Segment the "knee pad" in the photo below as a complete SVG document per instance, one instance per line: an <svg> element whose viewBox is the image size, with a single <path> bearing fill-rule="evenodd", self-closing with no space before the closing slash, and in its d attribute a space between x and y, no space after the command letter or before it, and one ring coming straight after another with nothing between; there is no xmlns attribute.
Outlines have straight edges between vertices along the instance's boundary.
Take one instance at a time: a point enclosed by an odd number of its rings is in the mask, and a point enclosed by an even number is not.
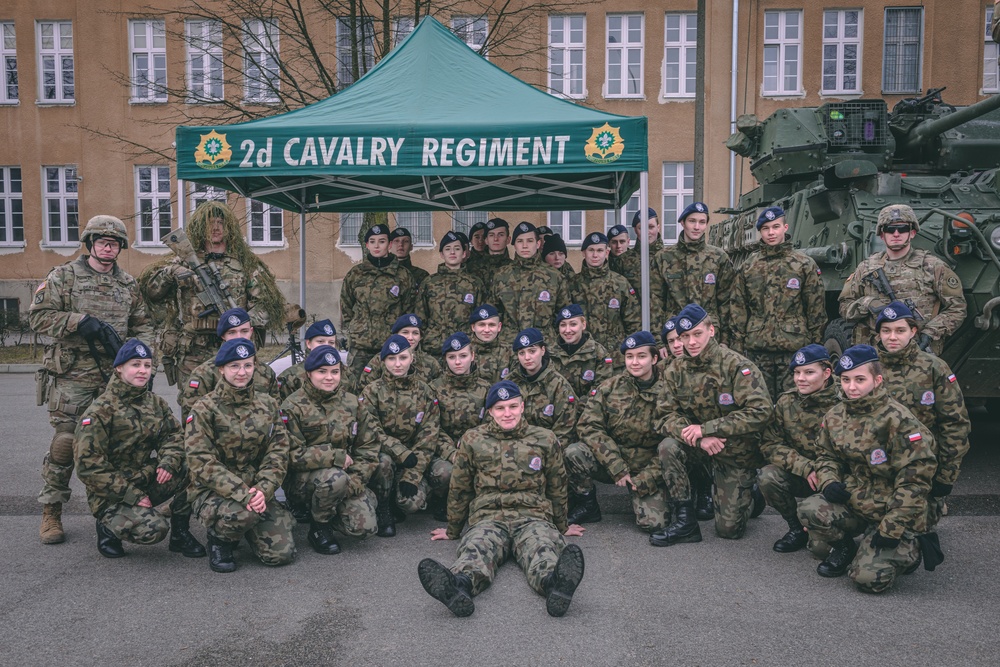
<svg viewBox="0 0 1000 667"><path fill-rule="evenodd" d="M58 428L50 444L50 461L57 465L63 466L72 465L74 458L74 435L72 431L72 425L67 425L71 428L69 432Z"/></svg>

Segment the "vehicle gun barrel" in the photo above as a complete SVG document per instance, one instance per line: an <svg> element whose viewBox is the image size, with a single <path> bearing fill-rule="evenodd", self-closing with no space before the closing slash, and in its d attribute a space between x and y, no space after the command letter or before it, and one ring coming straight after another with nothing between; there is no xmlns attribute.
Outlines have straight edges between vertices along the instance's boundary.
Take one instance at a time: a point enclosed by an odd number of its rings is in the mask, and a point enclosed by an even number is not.
<svg viewBox="0 0 1000 667"><path fill-rule="evenodd" d="M937 135L1000 108L1000 94L998 94L969 106L958 109L939 118L926 120L914 126L907 134L903 141L902 148L907 151L915 149Z"/></svg>

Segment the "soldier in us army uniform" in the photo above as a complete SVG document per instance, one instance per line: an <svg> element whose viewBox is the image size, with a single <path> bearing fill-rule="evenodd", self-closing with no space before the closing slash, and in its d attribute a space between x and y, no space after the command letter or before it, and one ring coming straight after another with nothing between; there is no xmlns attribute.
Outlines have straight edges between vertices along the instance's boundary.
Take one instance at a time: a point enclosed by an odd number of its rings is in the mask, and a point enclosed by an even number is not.
<svg viewBox="0 0 1000 667"><path fill-rule="evenodd" d="M825 290L818 267L812 258L792 248L787 236L788 226L783 208L770 207L762 211L755 223L761 238L761 248L752 254L738 271L730 310L737 323L733 325L732 347L742 352L762 371L773 401L782 392L793 388L789 366L795 352L808 344L822 341L827 321L825 306Z"/></svg>
<svg viewBox="0 0 1000 667"><path fill-rule="evenodd" d="M620 348L626 360L626 371L592 390L592 397L583 408L577 424L579 442L569 445L565 456L570 486L570 507L567 522L574 523L600 521L601 515L593 480L614 484L628 489L637 526L648 533L661 531L669 521L668 485L673 486L673 480L666 478L658 456L658 449L662 438L655 429L659 414L659 398L662 387L655 339L650 332L639 331L624 339Z"/></svg>
<svg viewBox="0 0 1000 667"><path fill-rule="evenodd" d="M539 236L543 238L541 254L543 261L561 274L566 282L571 281L576 274L572 266L567 260L567 246L559 234L551 234L543 236ZM549 229L547 226L539 229Z"/></svg>
<svg viewBox="0 0 1000 667"><path fill-rule="evenodd" d="M664 413L657 429L665 438L660 447L661 462L676 484L669 490L676 505L676 520L664 530L650 535L653 546L665 546L684 541L700 541L701 537L694 509L688 477L683 467L689 457L711 466L714 479L714 514L716 534L725 539L739 539L744 535L748 520L763 511L764 500L755 489L757 469L762 462L759 450L759 435L773 416L773 406L759 371L748 359L716 342L711 317L698 304L688 304L678 315L678 327L687 357L675 360L664 372Z"/></svg>
<svg viewBox="0 0 1000 667"><path fill-rule="evenodd" d="M366 411L360 407L357 396L348 392L341 379L342 362L335 347L321 344L312 350L303 364L307 382L281 404L290 442L288 487L297 502L307 504L311 511L309 543L317 553L328 555L339 553L341 549L333 530L355 538L364 538L375 533L377 529L375 494L366 487L378 463L379 444Z"/></svg>
<svg viewBox="0 0 1000 667"><path fill-rule="evenodd" d="M440 376L442 369L439 359L424 353L420 346L423 338L422 334L424 322L413 313L407 313L399 317L391 327L391 334L406 338L412 358L411 366L417 378L428 383ZM381 354L375 354L364 367L357 383L357 391L361 392L376 379L384 377L386 372L382 361Z"/></svg>
<svg viewBox="0 0 1000 667"><path fill-rule="evenodd" d="M287 473L289 442L277 399L255 390L253 381L256 350L251 340L236 338L224 342L214 359L223 379L212 392L197 401L186 419L185 450L192 483L193 507L208 533L210 569L222 573L234 572L237 567L233 551L244 536L254 553L265 565L278 566L290 563L296 554L292 533L295 520L273 497Z"/></svg>
<svg viewBox="0 0 1000 667"><path fill-rule="evenodd" d="M816 569L823 577L840 577L846 572L862 592L882 593L890 588L898 575L914 571L919 564L921 555L918 538L926 521L927 502L936 468L933 437L909 410L890 397L884 386L876 349L866 345L857 345L846 350L833 369L840 379L845 400L832 408L825 416L818 445L824 453L816 462L817 486L823 493L807 497L799 506L798 515L811 537L831 544L830 554ZM862 535L860 546L853 539L858 534ZM926 563L931 570L936 564Z"/></svg>
<svg viewBox="0 0 1000 667"><path fill-rule="evenodd" d="M122 340L131 336L152 341L153 332L137 282L116 263L120 252L128 247L126 228L122 221L110 215L98 215L89 220L80 239L88 251L73 261L54 268L36 289L29 311L29 322L33 331L51 339L44 352L42 369L37 376L39 405L47 403L50 423L56 431L42 465L43 487L37 499L44 505L39 537L43 544L58 544L66 539L60 517L62 505L70 500L70 480L74 467L73 438L80 417L95 398L105 390L116 351L101 343L112 332Z"/></svg>
<svg viewBox="0 0 1000 667"><path fill-rule="evenodd" d="M471 340L464 332L458 331L445 340L442 346L445 368L443 374L429 384L438 402L440 421L438 448L429 468L428 480L431 490L428 504L436 520L446 521L446 504L449 482L459 441L466 431L481 424L485 416L485 398L491 384L480 376Z"/></svg>
<svg viewBox="0 0 1000 667"><path fill-rule="evenodd" d="M524 418L532 425L549 429L554 432L563 448L575 441L575 425L577 416L576 399L572 386L551 364L543 334L537 329L529 328L520 332L515 339L512 348L517 357L517 364L508 377L518 385L524 402Z"/></svg>
<svg viewBox="0 0 1000 667"><path fill-rule="evenodd" d="M634 214L631 224L636 236L636 245L619 255L615 263L611 265L612 270L616 271L626 278L629 284L635 291L635 298L641 304L641 249L639 245L644 237L650 243L649 256L651 270L650 277L651 296L656 293L653 289L653 277L652 268L655 264L655 258L664 248L659 220L655 210L648 208L645 224L640 225L641 217L638 211ZM656 309L652 309L652 313L657 313Z"/></svg>
<svg viewBox="0 0 1000 667"><path fill-rule="evenodd" d="M418 566L418 576L424 589L459 618L474 613L473 597L490 586L499 567L509 558L515 559L524 571L531 589L546 597L546 610L553 618L565 615L585 571L582 551L574 544L567 545L563 536L581 536L585 530L580 526L566 524L567 481L561 448L550 430L529 425L523 417L524 404L517 385L507 380L491 386L485 403L492 419L463 435L456 456L448 502L448 527L432 530L431 540L461 540L456 561L448 568L432 559L423 559ZM462 530L467 521L469 527L463 537Z"/></svg>
<svg viewBox="0 0 1000 667"><path fill-rule="evenodd" d="M892 302L882 310L876 321L876 329L880 339L877 347L885 386L889 394L912 412L933 433L937 465L928 502L928 530L932 530L942 515L945 497L949 495L958 478L962 459L968 451L971 423L960 386L947 363L936 356L922 351L916 346L917 323L908 307L900 302Z"/></svg>
<svg viewBox="0 0 1000 667"><path fill-rule="evenodd" d="M411 257L411 253L413 246L411 232L406 228L402 227L398 227L391 232L389 237L390 241L390 252L396 256L400 265L409 271L413 280L413 287L416 292L425 279L429 276L429 272L422 268L413 266Z"/></svg>
<svg viewBox="0 0 1000 667"><path fill-rule="evenodd" d="M315 322L307 328L304 338L304 343L306 355L320 345L338 346L337 332L331 320L323 319ZM303 364L293 364L282 372L278 377L279 385L279 400L283 401L294 392L301 388L307 380L307 375ZM341 364L340 383L346 389L354 386L355 380L350 374L345 364Z"/></svg>
<svg viewBox="0 0 1000 667"><path fill-rule="evenodd" d="M468 331L469 317L477 305L485 300L485 290L480 280L462 264L466 246L455 232L449 231L440 239L439 248L443 262L438 265L437 272L424 280L418 292L415 313L424 324L424 337L428 342L425 351L439 360L442 342L455 331Z"/></svg>
<svg viewBox="0 0 1000 667"><path fill-rule="evenodd" d="M482 304L473 310L469 318L469 324L472 334L471 339L480 375L488 382L494 383L506 378L510 371L516 364L516 359L512 357L510 348L501 341L499 335L503 325L497 310L492 304Z"/></svg>
<svg viewBox="0 0 1000 667"><path fill-rule="evenodd" d="M366 387L360 396L362 407L366 410L380 448L379 463L370 483L377 496L378 536L395 537L397 512L399 519L425 508L430 486L425 476L437 450L440 418L438 403L429 385L418 377L412 366L413 358L407 338L394 333L385 342L380 353L386 373Z"/></svg>
<svg viewBox="0 0 1000 667"><path fill-rule="evenodd" d="M940 355L946 338L958 329L966 318L967 308L960 280L944 261L927 251L911 247L911 242L920 230L915 212L908 205L890 205L880 210L875 232L885 245L885 250L874 254L861 262L845 283L839 298L841 316L854 324L854 343L871 345L875 343L875 320L880 309L893 300L878 289L871 278L881 268L884 272L896 299L915 306L918 319L918 342L921 348Z"/></svg>
<svg viewBox="0 0 1000 667"><path fill-rule="evenodd" d="M168 384L183 387L194 369L207 360L213 359L221 342L216 334L221 313L215 309L207 309L198 296L205 288L195 272L172 252L163 259L150 265L141 275L139 281L152 316L160 328L160 349ZM239 222L231 209L224 203L210 201L199 204L184 229L199 259L214 264L229 289L236 306L247 310L261 342L267 325L278 326L284 321L284 301L271 271L253 252L243 237Z"/></svg>
<svg viewBox="0 0 1000 667"><path fill-rule="evenodd" d="M549 357L554 369L568 381L572 387L580 411L586 403L592 390L613 376L614 372L612 356L605 347L589 334L589 320L585 317L583 308L577 304L570 304L559 311L556 317L559 340L554 347L548 349Z"/></svg>
<svg viewBox="0 0 1000 667"><path fill-rule="evenodd" d="M170 520L154 508L185 488L187 480L182 429L165 400L150 392L148 384L153 372L152 350L138 339L131 338L120 348L114 362L114 373L105 392L98 397L83 414L76 432L75 453L77 473L86 490L90 509L96 519L99 553L109 559L125 556L121 541L144 545L157 544L170 532L170 551L183 553L186 557L204 557L206 552L189 531L190 508L186 513L179 512L172 503Z"/></svg>
<svg viewBox="0 0 1000 667"><path fill-rule="evenodd" d="M789 530L773 544L773 550L780 553L790 553L802 549L808 543L808 536L798 518L796 499L807 497L817 492L816 461L823 453L818 444L819 432L823 418L827 411L841 401L840 388L832 379L832 365L826 348L816 343L803 347L794 354L790 366L796 389L782 393L776 402L774 419L767 425L761 440L761 452L768 463L758 472L759 487L768 503L785 519Z"/></svg>

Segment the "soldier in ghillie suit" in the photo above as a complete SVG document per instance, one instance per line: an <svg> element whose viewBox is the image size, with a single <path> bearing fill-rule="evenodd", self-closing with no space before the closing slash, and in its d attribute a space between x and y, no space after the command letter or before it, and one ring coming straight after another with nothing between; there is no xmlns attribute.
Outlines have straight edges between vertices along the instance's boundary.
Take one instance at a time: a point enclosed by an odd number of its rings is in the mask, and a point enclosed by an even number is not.
<svg viewBox="0 0 1000 667"><path fill-rule="evenodd" d="M56 430L42 465L43 487L37 499L44 505L39 534L42 544L56 544L64 541L65 535L61 521L61 508L70 498L70 482L74 464L73 442L75 429L83 412L105 390L116 351L111 338L126 339L131 336L152 341L153 332L137 282L116 263L120 252L128 247L126 228L122 221L110 215L98 215L88 222L80 238L87 252L71 262L55 267L36 289L29 311L29 321L33 332L52 338L42 359L43 371L38 375L39 405L47 403L50 423Z"/></svg>
<svg viewBox="0 0 1000 667"><path fill-rule="evenodd" d="M840 577L846 572L862 592L879 593L887 591L899 574L911 572L919 565L921 554L918 539L926 522L927 502L937 464L934 454L933 435L906 408L889 396L884 386L877 351L868 345L857 345L846 350L833 371L839 376L845 400L831 409L825 416L818 443L824 453L816 462L817 485L821 493L804 499L798 509L799 519L813 537L831 544L829 555L816 569L823 577ZM853 539L858 534L862 535L860 546ZM928 570L938 564L927 562Z"/></svg>
<svg viewBox="0 0 1000 667"><path fill-rule="evenodd" d="M532 589L546 597L546 609L552 617L564 616L585 571L582 551L575 545L567 545L563 535L580 536L584 528L566 523L567 480L561 448L550 430L529 425L522 417L524 405L517 385L507 380L491 386L485 403L492 420L467 432L459 444L448 499L448 527L432 530L431 540L456 540L461 537L457 560L449 569L431 558L420 561L417 574L424 589L457 616L468 616L474 612L473 596L489 587L500 565L511 556L520 564ZM469 528L462 537L462 530L468 520Z"/></svg>
<svg viewBox="0 0 1000 667"><path fill-rule="evenodd" d="M172 503L169 520L154 508L184 490L188 481L182 428L166 402L151 392L148 385L153 373L153 356L150 348L134 337L121 347L114 361L114 373L105 392L98 397L83 414L76 432L75 453L77 474L85 486L90 509L97 521L98 551L103 557L116 558L124 556L122 541L143 545L157 544L170 532L169 550L189 557L204 557L206 552L189 531L190 509L184 498L180 498L186 511L181 511L176 501Z"/></svg>
<svg viewBox="0 0 1000 667"><path fill-rule="evenodd" d="M214 360L223 378L215 390L197 401L186 419L185 450L191 477L194 510L207 530L209 545L209 567L216 572L233 572L236 567L233 551L244 536L254 553L266 565L279 567L294 560L295 550L292 531L296 520L273 497L287 473L289 442L278 402L263 392L255 392L253 379L256 349L250 340L237 338L224 342Z"/></svg>
<svg viewBox="0 0 1000 667"><path fill-rule="evenodd" d="M329 555L339 553L340 547L332 531L336 529L348 536L364 538L375 533L377 529L375 494L366 487L378 463L379 444L366 411L360 407L357 397L344 387L341 379L342 363L338 352L333 346L321 345L312 350L303 365L307 375L304 385L284 401L282 407L290 442L289 475L286 484L296 502L308 506L312 512L308 537L310 544L317 553Z"/></svg>
<svg viewBox="0 0 1000 667"><path fill-rule="evenodd" d="M159 347L168 384L184 386L191 372L200 364L214 357L221 342L215 331L222 313L217 309L206 312L207 308L197 296L204 288L196 273L172 252L145 269L138 280L160 333ZM213 263L228 286L236 307L241 307L249 313L257 334L257 344L263 344L268 327L280 327L284 321L284 301L271 271L253 252L244 238L237 217L225 203L209 201L199 205L185 226L187 236L200 261Z"/></svg>

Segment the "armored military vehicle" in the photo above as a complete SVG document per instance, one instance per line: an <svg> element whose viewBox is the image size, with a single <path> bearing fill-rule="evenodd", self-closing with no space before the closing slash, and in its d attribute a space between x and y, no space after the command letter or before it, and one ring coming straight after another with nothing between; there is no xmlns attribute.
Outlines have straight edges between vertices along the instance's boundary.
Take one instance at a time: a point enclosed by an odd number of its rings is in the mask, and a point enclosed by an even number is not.
<svg viewBox="0 0 1000 667"><path fill-rule="evenodd" d="M752 115L741 116L726 146L750 160L750 168L759 186L741 197L737 208L722 211L733 216L709 229L711 242L724 248L739 265L760 243L754 224L762 207L780 205L786 210L793 246L814 258L823 272L830 322L823 342L835 353L851 343L851 327L838 314L838 297L845 281L862 259L885 248L874 232L878 211L895 202L912 206L921 224L913 244L943 258L960 277L968 305L968 316L959 331L949 339L942 355L957 375L967 398L1000 398L1000 175L1000 94L961 109L943 102L940 89L932 89L924 97L901 100L890 112L884 99L867 99L827 103L819 107L780 109L762 122Z"/></svg>

